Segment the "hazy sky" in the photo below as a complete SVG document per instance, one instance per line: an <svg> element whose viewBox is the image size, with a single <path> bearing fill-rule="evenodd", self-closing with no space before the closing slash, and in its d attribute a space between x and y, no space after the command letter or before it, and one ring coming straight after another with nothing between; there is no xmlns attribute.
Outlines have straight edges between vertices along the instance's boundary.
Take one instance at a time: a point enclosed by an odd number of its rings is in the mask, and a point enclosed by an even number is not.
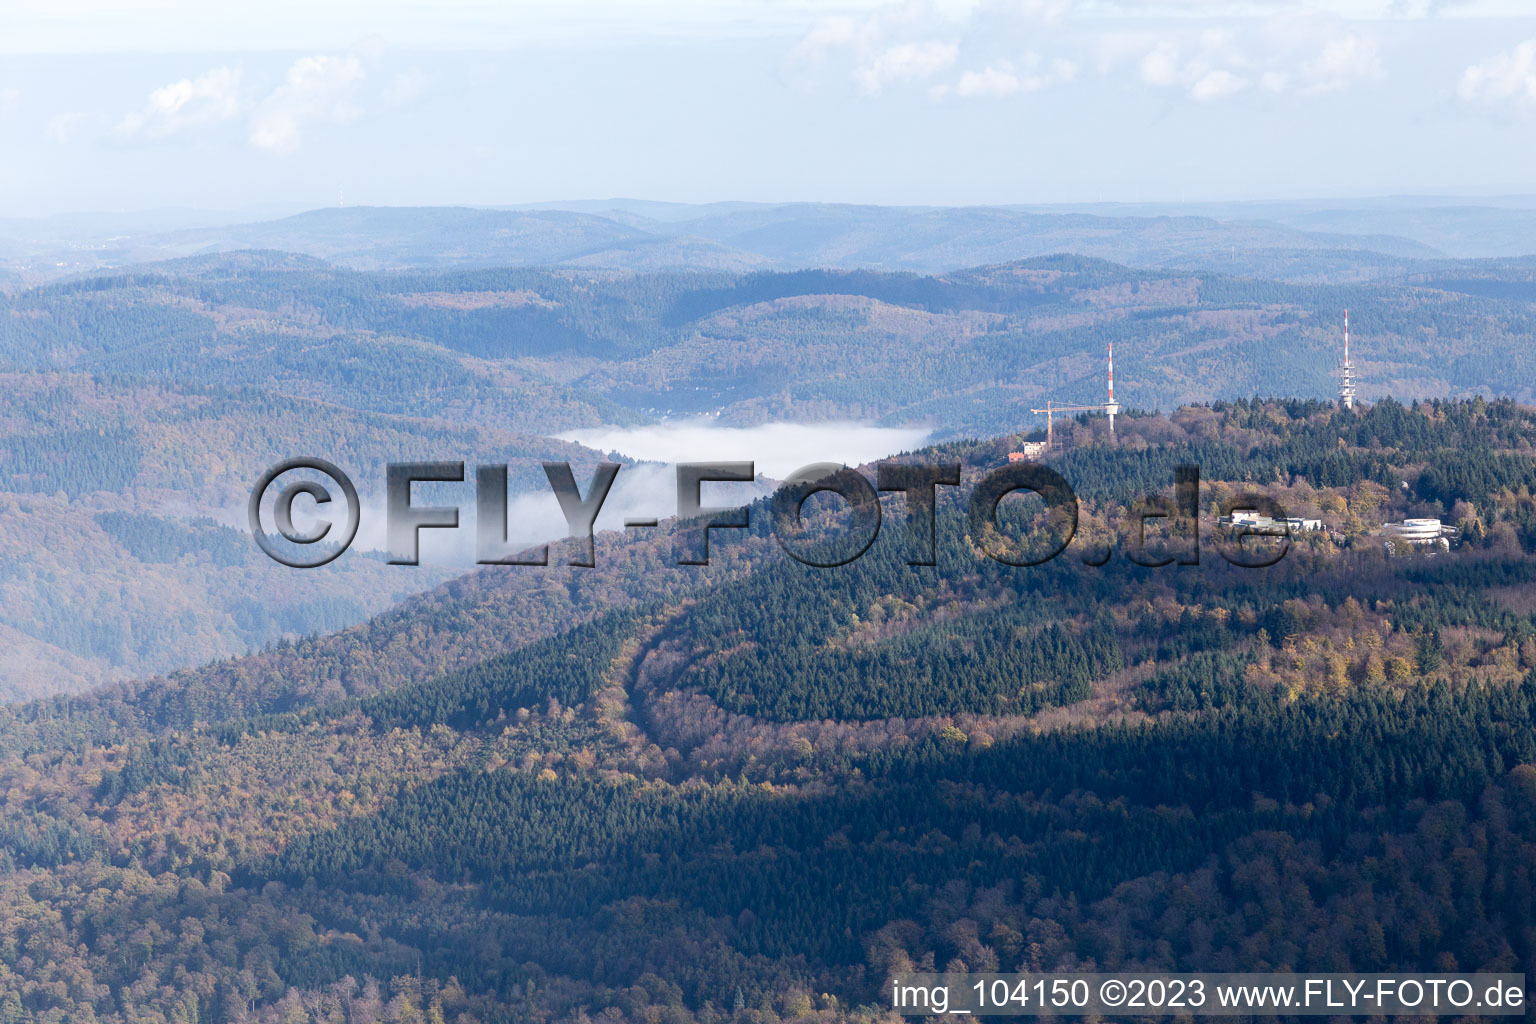
<svg viewBox="0 0 1536 1024"><path fill-rule="evenodd" d="M1304 197L1409 192L1536 192L1536 17L1532 0L1332 0L1323 4L1129 0L983 0L834 4L770 0L612 2L436 3L0 0L0 216L185 206L227 209L268 205L383 204L501 204L621 196L673 200L827 200L890 203L1012 203Z"/></svg>

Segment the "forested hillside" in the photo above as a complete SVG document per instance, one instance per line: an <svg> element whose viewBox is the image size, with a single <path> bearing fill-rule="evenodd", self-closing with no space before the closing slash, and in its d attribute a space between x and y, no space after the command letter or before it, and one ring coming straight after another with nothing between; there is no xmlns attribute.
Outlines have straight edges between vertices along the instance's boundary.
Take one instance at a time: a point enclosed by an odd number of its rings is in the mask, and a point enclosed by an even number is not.
<svg viewBox="0 0 1536 1024"><path fill-rule="evenodd" d="M946 442L904 459L962 464L963 485L940 488L935 566L910 566L901 496L887 496L883 531L864 557L833 570L805 567L778 549L762 502L748 530L716 533L709 568L672 565L674 523L652 536L603 535L593 570L494 567L446 585L360 627L164 678L0 709L0 953L20 968L0 976L0 1019L54 1021L746 1021L875 1019L886 976L907 969L1526 970L1536 969L1536 410L1478 399L1336 409L1321 402L1238 400L1151 414L1069 420L1048 460L1080 496L1078 538L1049 564L1015 568L983 553L998 539L970 527L963 500L980 475L1005 464L1018 436ZM1185 464L1200 465L1201 564L1146 568L1127 559L1125 521ZM1268 570L1228 566L1215 514L1254 489L1323 524ZM1380 524L1425 514L1461 527L1453 551L1390 554ZM1005 506L1004 534L1033 522L1028 503ZM165 548L148 530L136 541L151 559ZM811 518L836 534L833 505Z"/></svg>
<svg viewBox="0 0 1536 1024"><path fill-rule="evenodd" d="M1363 397L1489 393L1488 380L1504 380L1526 399L1534 271L1523 261L1439 261L1393 278L1345 285L1305 285L1211 273L1138 270L1083 257L1055 256L940 275L820 270L745 275L514 269L365 274L276 253L244 253L169 263L126 273L42 286L6 297L0 322L0 362L15 372L73 372L181 387L256 388L382 413L530 432L707 412L745 423L786 416L930 423L944 433L990 435L1017 428L1048 395L1063 403L1102 400L1104 348L1113 340L1121 357L1121 401L1146 409L1266 391L1331 397L1345 309L1350 309Z"/></svg>
<svg viewBox="0 0 1536 1024"><path fill-rule="evenodd" d="M45 537L68 538L0 574L7 609L0 627L21 652L0 669L0 694L25 695L74 689L251 651L274 639L347 626L445 578L440 574L384 575L359 552L341 559L314 596L285 584L251 545L239 566L218 551L188 570L133 531L161 532L207 518L238 529L248 488L267 465L293 455L324 455L367 483L393 458L509 462L515 492L545 492L536 460L569 458L588 467L598 455L547 438L577 429L707 417L710 424L860 422L924 428L941 437L990 436L1043 426L1033 407L1103 400L1105 346L1113 341L1119 358L1118 398L1130 408L1153 409L1260 393L1330 396L1344 310L1350 309L1363 396L1492 395L1489 380L1515 399L1531 400L1532 269L1524 262L1413 262L1350 284L1302 284L1205 270L1142 270L1082 257L1056 256L929 276L864 270L726 273L501 268L362 272L283 252L244 252L182 260L16 290L0 298L0 376L13 399L0 416L0 494L13 501L3 529L16 551ZM1278 260L1277 250L1248 250L1245 259Z"/></svg>
<svg viewBox="0 0 1536 1024"><path fill-rule="evenodd" d="M276 638L328 631L351 625L452 574L441 565L405 575L360 552L330 573L301 581L258 551L250 537L243 508L251 486L267 466L293 455L323 453L350 468L375 502L387 461L457 458L510 464L513 486L524 491L544 484L538 460L550 457L588 467L598 456L573 444L465 423L442 422L275 394L256 385L225 387L75 373L11 373L0 374L9 396L0 448L0 622L16 655L0 664L0 696L13 697L74 690L103 681L136 677L258 649Z"/></svg>

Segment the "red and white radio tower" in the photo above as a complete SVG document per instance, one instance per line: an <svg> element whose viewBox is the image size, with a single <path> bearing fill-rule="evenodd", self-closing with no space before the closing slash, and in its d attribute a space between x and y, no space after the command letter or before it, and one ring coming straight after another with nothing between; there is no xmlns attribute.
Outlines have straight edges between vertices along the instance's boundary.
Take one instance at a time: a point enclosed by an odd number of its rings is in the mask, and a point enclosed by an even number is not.
<svg viewBox="0 0 1536 1024"><path fill-rule="evenodd" d="M1044 443L1034 443L1039 447L1009 454L1010 462L1036 458L1052 447L1054 442L1053 417L1056 412L1093 412L1101 409L1107 416L1111 435L1114 430L1114 417L1121 409L1114 397L1113 368L1113 345L1110 341L1108 360L1108 401L1102 405L1055 405L1054 400L1048 401L1045 408L1030 409L1033 414L1045 413L1047 417L1047 437Z"/></svg>
<svg viewBox="0 0 1536 1024"><path fill-rule="evenodd" d="M1109 344L1108 357L1108 400L1104 408L1108 421L1110 432L1114 433L1114 419L1120 408L1114 396L1113 349L1112 340Z"/></svg>

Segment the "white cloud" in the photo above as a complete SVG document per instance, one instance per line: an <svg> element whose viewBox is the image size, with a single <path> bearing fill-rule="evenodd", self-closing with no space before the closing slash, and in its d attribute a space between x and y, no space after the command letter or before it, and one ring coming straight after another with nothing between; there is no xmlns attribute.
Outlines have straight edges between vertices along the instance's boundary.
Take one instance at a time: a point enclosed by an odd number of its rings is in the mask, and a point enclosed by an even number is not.
<svg viewBox="0 0 1536 1024"><path fill-rule="evenodd" d="M1244 71L1249 63L1235 45L1231 33L1225 30L1209 29L1181 39L1160 39L1144 52L1136 65L1141 82L1159 88L1179 88L1197 102L1207 103L1227 98L1245 89L1250 83Z"/></svg>
<svg viewBox="0 0 1536 1024"><path fill-rule="evenodd" d="M1305 95L1320 95L1340 91L1356 81L1382 78L1384 74L1381 57L1374 42L1355 32L1328 40L1315 58L1308 61L1301 68L1302 87L1300 91Z"/></svg>
<svg viewBox="0 0 1536 1024"><path fill-rule="evenodd" d="M1498 5L1474 0L1393 0L1388 9L1388 13L1396 16L1419 17L1432 17L1444 14L1460 13L1489 16L1512 15L1522 15L1529 12L1512 10L1501 10Z"/></svg>
<svg viewBox="0 0 1536 1024"><path fill-rule="evenodd" d="M418 69L413 68L406 71L397 73L385 94L385 101L391 104L405 104L419 98L425 90L426 75Z"/></svg>
<svg viewBox="0 0 1536 1024"><path fill-rule="evenodd" d="M817 63L827 58L832 51L841 48L859 48L868 44L877 30L874 18L860 22L846 15L822 19L791 49L790 56L792 61L800 63Z"/></svg>
<svg viewBox="0 0 1536 1024"><path fill-rule="evenodd" d="M980 70L966 71L953 87L940 87L948 93L965 98L978 97L1005 97L1017 94L1022 88L1021 81L1010 63L1004 62L997 66L990 65Z"/></svg>
<svg viewBox="0 0 1536 1024"><path fill-rule="evenodd" d="M813 84L818 70L841 62L862 93L879 96L890 85L924 83L950 68L958 60L963 38L974 31L980 17L1002 17L1014 24L1022 18L1042 24L1059 19L1070 8L1069 0L906 0L876 6L861 15L842 15L820 19L789 51L786 67L790 77L805 87ZM972 86L982 89L1026 88L1021 76L1018 87L1005 83L1010 69L994 61L990 69L991 85L982 84L976 76L988 76L986 71L972 73ZM949 95L955 89L943 86L930 91L935 95Z"/></svg>
<svg viewBox="0 0 1536 1024"><path fill-rule="evenodd" d="M924 81L953 65L958 55L958 43L953 41L928 40L898 44L887 48L872 60L854 71L855 79L867 94L878 95L887 85L901 82Z"/></svg>
<svg viewBox="0 0 1536 1024"><path fill-rule="evenodd" d="M241 70L222 66L193 77L169 83L151 92L144 107L123 117L113 132L124 139L160 140L191 128L203 127L250 114L249 141L254 147L281 155L293 153L302 142L302 129L307 122L324 121L342 124L360 113L350 98L355 85L366 77L365 65L355 53L343 56L318 55L301 58L289 66L283 82L258 101L243 91ZM424 78L414 69L397 75L385 98L392 103L406 102L419 93Z"/></svg>
<svg viewBox="0 0 1536 1024"><path fill-rule="evenodd" d="M45 135L48 140L58 145L66 145L73 141L82 125L94 117L90 112L62 112L50 118L45 127Z"/></svg>
<svg viewBox="0 0 1536 1024"><path fill-rule="evenodd" d="M1069 12L1072 6L1071 0L1014 0L1013 6L1017 12L1025 17L1051 24L1060 22Z"/></svg>
<svg viewBox="0 0 1536 1024"><path fill-rule="evenodd" d="M1067 39L1070 27L1063 24L1080 0L898 0L869 7L862 13L821 18L789 51L786 67L788 77L805 87L815 83L815 72L842 59L850 77L866 95L878 95L896 83L916 84L932 80L958 63L963 52L974 51L979 59L956 79L933 86L928 93L935 98L1005 97L1034 91L1076 78L1078 65L1062 55L1046 63L1032 50L1016 62L1007 58L1010 39Z"/></svg>
<svg viewBox="0 0 1536 1024"><path fill-rule="evenodd" d="M356 39L360 27L423 50L500 49L553 42L674 39L705 34L774 36L803 30L824 6L856 9L869 6L869 0L829 4L772 0L520 0L514 3L456 0L441 3L287 0L156 0L134 3L111 0L14 0L6 5L0 49L7 53L59 53L142 52L219 53L241 51L323 51L341 39ZM1064 10L1087 17L1169 14L1179 16L1250 14L1303 3L1299 0L933 0L940 13L993 8ZM1369 19L1387 14L1530 17L1530 0L1307 0L1304 5Z"/></svg>
<svg viewBox="0 0 1536 1024"><path fill-rule="evenodd" d="M1181 69L1178 49L1171 43L1165 42L1159 44L1142 58L1140 65L1141 78L1149 84L1156 86L1176 86L1184 76Z"/></svg>
<svg viewBox="0 0 1536 1024"><path fill-rule="evenodd" d="M1100 39L1100 70L1109 75L1126 63L1132 64L1141 82L1157 88L1178 89L1197 103L1224 100L1257 85L1264 93L1315 97L1335 93L1358 83L1385 77L1384 60L1370 28L1309 9L1218 28L1172 28L1156 33L1142 31L1107 33Z"/></svg>
<svg viewBox="0 0 1536 1024"><path fill-rule="evenodd" d="M16 112L20 108L21 92L18 88L10 88L0 89L0 120L4 120Z"/></svg>
<svg viewBox="0 0 1536 1024"><path fill-rule="evenodd" d="M284 82L257 106L252 118L249 140L253 146L280 155L290 154L298 149L302 141L302 129L306 122L346 123L361 113L351 100L352 88L367 76L362 61L356 56L316 55L299 59L289 68Z"/></svg>
<svg viewBox="0 0 1536 1024"><path fill-rule="evenodd" d="M1284 76L1284 83L1275 78L1267 85L1270 92L1290 92L1310 98L1336 93L1356 84L1386 77L1383 58L1371 28L1367 25L1313 10L1279 14L1265 21L1254 45L1271 73Z"/></svg>
<svg viewBox="0 0 1536 1024"><path fill-rule="evenodd" d="M957 23L953 17L945 17L934 10L923 0L910 0L906 3L881 5L861 16L838 15L820 19L789 51L789 65L797 71L813 70L845 51L851 54L857 65L866 66L874 62L882 50L906 37L909 41L933 38L943 29L952 29ZM966 20L969 12L959 12L959 24Z"/></svg>
<svg viewBox="0 0 1536 1024"><path fill-rule="evenodd" d="M753 460L757 472L779 480L808 464L831 461L855 466L919 447L930 437L929 429L916 427L880 427L854 422L793 423L775 422L748 427L722 426L711 420L687 420L636 427L607 426L572 430L556 435L560 440L571 440L603 452L617 451L633 459L666 463L717 460ZM675 490L662 492L659 514L669 514Z"/></svg>
<svg viewBox="0 0 1536 1024"><path fill-rule="evenodd" d="M143 109L125 115L113 131L122 138L162 139L187 128L222 122L239 116L245 107L240 94L241 71L220 66L195 77L172 82L151 92Z"/></svg>
<svg viewBox="0 0 1536 1024"><path fill-rule="evenodd" d="M1519 44L1510 50L1493 56L1466 68L1459 83L1458 94L1463 101L1502 106L1511 105L1528 110L1536 109L1536 37Z"/></svg>
<svg viewBox="0 0 1536 1024"><path fill-rule="evenodd" d="M967 69L928 89L933 98L995 98L1015 96L1076 79L1081 56L1098 51L1098 70L1107 76L1124 75L1156 89L1176 90L1196 103L1213 103L1246 93L1316 97L1337 93L1360 83L1385 77L1385 66L1378 40L1382 30L1355 10L1354 18L1305 0L1253 0L1240 6L1220 0L960 0L947 6L939 0L904 0L875 7L864 14L828 18L818 23L791 51L790 64L797 69L821 66L842 51L848 55L853 79L866 94L877 95L895 83L929 81L956 64ZM1181 16L1159 20L1104 17L1115 11L1149 13L1179 11ZM1028 40L1031 54L1021 61L1006 59L1010 44ZM1046 65L1035 50L1057 53Z"/></svg>
<svg viewBox="0 0 1536 1024"><path fill-rule="evenodd" d="M1225 69L1216 69L1203 74L1189 89L1189 95L1198 102L1210 102L1226 98L1243 90L1249 84L1247 80Z"/></svg>
<svg viewBox="0 0 1536 1024"><path fill-rule="evenodd" d="M955 96L961 98L1002 98L1038 91L1052 85L1073 81L1078 71L1076 63L1063 59L1055 59L1046 66L1038 54L1030 53L1025 55L1019 67L1008 61L988 65L981 69L966 71L954 84L937 86L932 91L935 97Z"/></svg>

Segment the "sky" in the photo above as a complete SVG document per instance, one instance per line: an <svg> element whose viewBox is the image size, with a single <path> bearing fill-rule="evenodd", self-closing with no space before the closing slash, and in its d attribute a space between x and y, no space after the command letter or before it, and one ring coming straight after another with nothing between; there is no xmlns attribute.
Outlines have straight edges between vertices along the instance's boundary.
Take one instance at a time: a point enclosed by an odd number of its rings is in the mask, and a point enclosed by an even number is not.
<svg viewBox="0 0 1536 1024"><path fill-rule="evenodd" d="M1536 19L1530 0L1326 0L1316 3L1184 0L928 0L826 4L800 0L582 0L402 2L0 0L0 217L175 208L260 211L334 205L500 205L623 197L689 202L802 200L926 205L1236 200L1422 194L1536 194Z"/></svg>

